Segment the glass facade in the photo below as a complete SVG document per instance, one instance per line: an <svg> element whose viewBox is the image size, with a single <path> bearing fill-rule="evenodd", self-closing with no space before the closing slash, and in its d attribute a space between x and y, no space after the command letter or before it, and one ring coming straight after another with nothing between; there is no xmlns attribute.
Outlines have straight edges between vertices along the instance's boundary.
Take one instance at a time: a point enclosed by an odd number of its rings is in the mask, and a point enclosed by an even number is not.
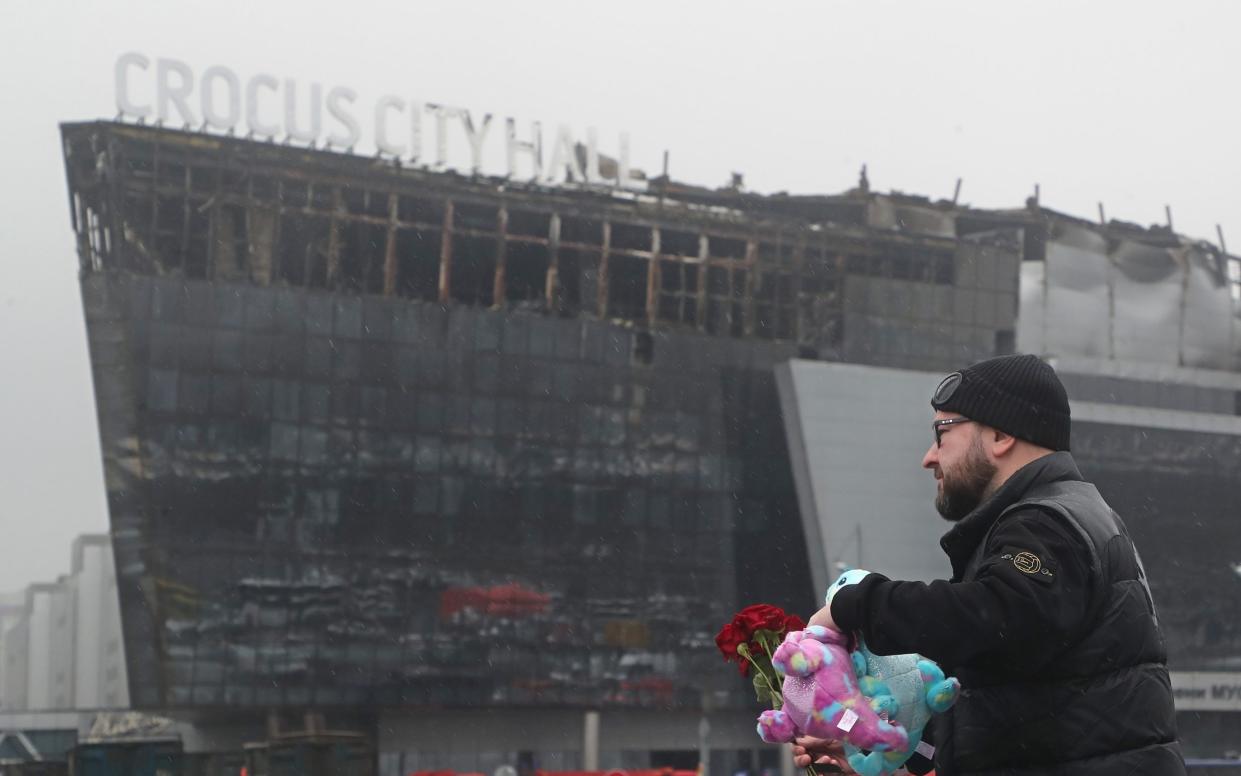
<svg viewBox="0 0 1241 776"><path fill-rule="evenodd" d="M889 204L876 216L860 198L721 201L707 189L637 198L390 168L359 157L103 122L63 127L134 705L138 708L512 706L690 707L744 705L747 692L714 650L712 635L739 606L762 601L807 613L816 608L771 366L796 355L938 369L1011 347L1018 247L1010 231L958 240L947 215L930 207Z"/></svg>
<svg viewBox="0 0 1241 776"><path fill-rule="evenodd" d="M84 282L98 382L124 374L126 390L114 398L101 391L100 411L136 706L531 705L697 706L712 688L732 688L711 640L738 605L738 590L805 612L811 605L796 499L789 476L771 365L790 356L789 347L661 332L636 356L638 334L617 325L398 300L104 273Z"/></svg>
<svg viewBox="0 0 1241 776"><path fill-rule="evenodd" d="M1073 453L1084 475L1092 481L1125 522L1141 554L1169 648L1169 663L1172 670L1238 670L1241 666L1241 561L1241 544L1237 540L1237 472L1241 470L1241 435L1092 423L1076 421L1073 430Z"/></svg>

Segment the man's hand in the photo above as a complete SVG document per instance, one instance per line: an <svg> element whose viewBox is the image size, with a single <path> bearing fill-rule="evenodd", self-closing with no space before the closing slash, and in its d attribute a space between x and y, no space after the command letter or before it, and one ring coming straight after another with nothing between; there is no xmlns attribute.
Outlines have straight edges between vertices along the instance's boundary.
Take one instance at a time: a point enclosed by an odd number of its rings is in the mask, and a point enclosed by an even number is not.
<svg viewBox="0 0 1241 776"><path fill-rule="evenodd" d="M798 737L792 743L795 766L799 768L807 768L813 763L818 765L829 764L839 768L842 773L849 774L857 774L848 764L842 746L840 742L810 737Z"/></svg>
<svg viewBox="0 0 1241 776"><path fill-rule="evenodd" d="M808 625L816 625L825 627L831 630L840 631L840 629L833 620L831 615L830 606L825 606L816 612L809 620Z"/></svg>

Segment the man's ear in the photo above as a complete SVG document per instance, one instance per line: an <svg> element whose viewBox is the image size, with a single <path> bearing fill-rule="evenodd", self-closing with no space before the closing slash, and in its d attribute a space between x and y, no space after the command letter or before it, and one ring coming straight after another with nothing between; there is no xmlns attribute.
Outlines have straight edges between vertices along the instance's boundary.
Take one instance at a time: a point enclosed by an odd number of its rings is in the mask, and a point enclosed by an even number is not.
<svg viewBox="0 0 1241 776"><path fill-rule="evenodd" d="M1010 452L1016 446L1017 438L1010 434L996 429L991 429L992 438L990 444L992 455L997 458L1002 457Z"/></svg>

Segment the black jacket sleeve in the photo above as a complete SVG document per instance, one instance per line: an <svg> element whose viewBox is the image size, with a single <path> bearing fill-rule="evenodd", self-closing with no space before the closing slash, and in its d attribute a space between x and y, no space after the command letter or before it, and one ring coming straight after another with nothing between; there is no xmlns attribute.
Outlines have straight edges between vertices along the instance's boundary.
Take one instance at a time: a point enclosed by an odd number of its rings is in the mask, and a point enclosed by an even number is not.
<svg viewBox="0 0 1241 776"><path fill-rule="evenodd" d="M949 667L967 665L983 660L1023 660L1026 670L1034 670L1070 641L1081 626L1089 608L1090 564L1086 541L1052 515L1034 507L1007 515L991 532L976 580L965 582L936 581L931 583L892 581L880 574L870 574L857 584L840 589L832 600L831 615L838 627L845 632L861 632L869 648L877 654L919 653Z"/></svg>

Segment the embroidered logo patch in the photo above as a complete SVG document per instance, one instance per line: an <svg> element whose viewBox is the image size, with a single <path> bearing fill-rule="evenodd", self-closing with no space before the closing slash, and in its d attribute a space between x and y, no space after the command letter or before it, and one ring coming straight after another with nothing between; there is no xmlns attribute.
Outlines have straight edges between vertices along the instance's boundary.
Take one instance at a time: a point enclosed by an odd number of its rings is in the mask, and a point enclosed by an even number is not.
<svg viewBox="0 0 1241 776"><path fill-rule="evenodd" d="M1013 565L1020 571L1027 574L1038 574L1042 568L1042 563L1038 556L1026 551L1023 551L1016 554L1013 558Z"/></svg>
<svg viewBox="0 0 1241 776"><path fill-rule="evenodd" d="M1018 548L1008 547L1004 553L1000 556L1001 560L1009 561L1022 573L1036 578L1044 582L1051 582L1055 576L1055 571L1036 554Z"/></svg>

